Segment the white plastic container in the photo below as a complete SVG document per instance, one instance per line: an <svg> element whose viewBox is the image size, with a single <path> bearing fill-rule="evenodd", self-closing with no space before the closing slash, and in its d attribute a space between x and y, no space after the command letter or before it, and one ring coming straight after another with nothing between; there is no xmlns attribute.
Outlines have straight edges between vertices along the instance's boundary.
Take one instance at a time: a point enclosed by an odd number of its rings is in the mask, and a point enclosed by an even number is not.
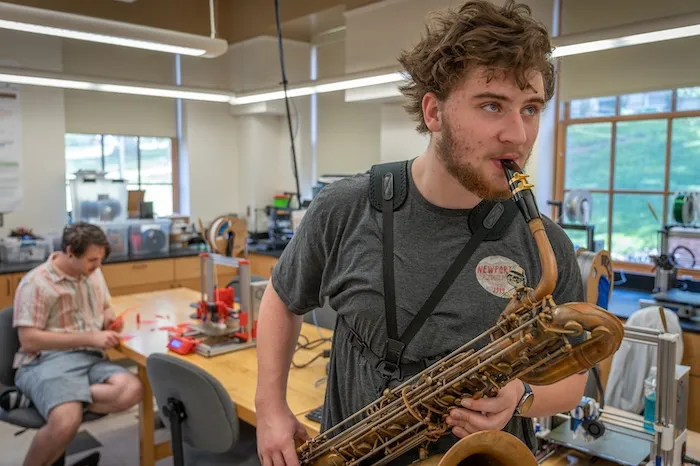
<svg viewBox="0 0 700 466"><path fill-rule="evenodd" d="M103 223L112 222L123 223L128 219L128 194L126 180L113 180L107 179L101 174L93 172L76 172L76 178L70 181L72 208L72 218L74 222Z"/></svg>
<svg viewBox="0 0 700 466"><path fill-rule="evenodd" d="M110 258L119 258L128 257L129 253L129 224L125 223L124 224L116 223L96 223L104 232L107 237L111 249Z"/></svg>
<svg viewBox="0 0 700 466"><path fill-rule="evenodd" d="M53 250L53 244L51 240L40 239L23 239L11 237L0 239L0 262L7 263L15 263L38 262L45 261L49 256Z"/></svg>
<svg viewBox="0 0 700 466"><path fill-rule="evenodd" d="M149 219L147 220L133 220L129 221L129 240L130 254L133 256L141 256L155 254L163 254L169 252L169 246L171 219Z"/></svg>

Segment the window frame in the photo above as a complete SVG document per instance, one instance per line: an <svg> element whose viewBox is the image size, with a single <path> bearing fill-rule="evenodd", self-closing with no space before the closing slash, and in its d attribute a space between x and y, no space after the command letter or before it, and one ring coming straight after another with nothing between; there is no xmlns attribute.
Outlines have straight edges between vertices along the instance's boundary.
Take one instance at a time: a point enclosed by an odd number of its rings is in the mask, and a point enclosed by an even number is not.
<svg viewBox="0 0 700 466"><path fill-rule="evenodd" d="M673 123L675 119L700 117L700 110L677 110L678 89L672 89L671 106L670 112L644 113L624 115L620 114L621 99L624 95L615 95L615 115L598 117L572 118L570 112L571 105L570 101L560 102L558 109L558 115L555 135L556 141L556 149L554 155L554 178L553 195L554 199L563 199L568 190L565 186L567 128L573 125L592 123L611 123L610 171L607 189L588 189L592 193L608 194L608 218L607 243L609 249L612 244L613 218L613 204L614 194L651 194L664 196L662 223L668 218L668 196L676 192L669 190ZM615 158L618 123L651 120L665 120L667 135L665 153L664 183L663 190L642 190L614 189ZM653 274L653 265L622 261L614 261L613 265L615 270L627 272ZM689 276L696 280L700 279L700 270L678 268L678 276ZM555 215L553 206L551 216Z"/></svg>
<svg viewBox="0 0 700 466"><path fill-rule="evenodd" d="M132 135L116 133L98 133L76 132L66 132L64 135L64 142L66 136L70 134L90 136L100 136L101 158L102 171L105 167L104 138L106 135L122 137L136 138L137 157L138 169L138 187L142 190L141 169L141 151L140 138L150 138L169 139L171 147L170 157L172 166L172 175L171 184L173 189L172 194L173 215L180 211L179 184L179 147L177 138L161 136ZM66 156L66 151L64 146L64 159ZM66 183L69 182L66 176Z"/></svg>

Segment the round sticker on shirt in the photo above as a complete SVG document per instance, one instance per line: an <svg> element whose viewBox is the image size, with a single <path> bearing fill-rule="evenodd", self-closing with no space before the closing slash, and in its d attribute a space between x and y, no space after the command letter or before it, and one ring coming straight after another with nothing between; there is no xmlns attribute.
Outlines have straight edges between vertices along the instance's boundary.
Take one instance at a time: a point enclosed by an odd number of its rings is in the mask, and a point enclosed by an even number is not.
<svg viewBox="0 0 700 466"><path fill-rule="evenodd" d="M496 296L508 299L512 297L518 287L525 284L526 278L524 270L517 263L512 260L502 256L490 256L481 260L476 267L476 278L480 285L488 292Z"/></svg>

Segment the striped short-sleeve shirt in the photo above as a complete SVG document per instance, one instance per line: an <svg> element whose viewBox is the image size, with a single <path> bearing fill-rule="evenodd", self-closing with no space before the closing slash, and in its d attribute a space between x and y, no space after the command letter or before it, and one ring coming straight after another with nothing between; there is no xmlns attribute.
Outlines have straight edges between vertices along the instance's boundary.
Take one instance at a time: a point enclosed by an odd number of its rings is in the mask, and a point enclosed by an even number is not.
<svg viewBox="0 0 700 466"><path fill-rule="evenodd" d="M17 288L14 303L14 317L13 326L18 327L32 327L55 332L86 332L103 330L105 312L110 306L111 297L101 269L95 270L90 276L78 278L68 275L56 266L55 261L58 253L53 253L48 260L25 275ZM18 368L36 358L39 354L25 352L20 348L14 358L14 367Z"/></svg>

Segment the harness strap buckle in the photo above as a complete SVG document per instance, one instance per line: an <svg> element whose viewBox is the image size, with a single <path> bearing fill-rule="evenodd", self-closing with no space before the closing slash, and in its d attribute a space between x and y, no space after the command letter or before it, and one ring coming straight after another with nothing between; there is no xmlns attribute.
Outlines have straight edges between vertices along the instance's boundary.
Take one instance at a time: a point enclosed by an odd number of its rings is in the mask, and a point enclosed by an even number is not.
<svg viewBox="0 0 700 466"><path fill-rule="evenodd" d="M401 360L403 352L405 348L405 344L395 339L389 338L387 344L384 357L379 362L377 365L377 369L381 372L384 377L401 379Z"/></svg>

